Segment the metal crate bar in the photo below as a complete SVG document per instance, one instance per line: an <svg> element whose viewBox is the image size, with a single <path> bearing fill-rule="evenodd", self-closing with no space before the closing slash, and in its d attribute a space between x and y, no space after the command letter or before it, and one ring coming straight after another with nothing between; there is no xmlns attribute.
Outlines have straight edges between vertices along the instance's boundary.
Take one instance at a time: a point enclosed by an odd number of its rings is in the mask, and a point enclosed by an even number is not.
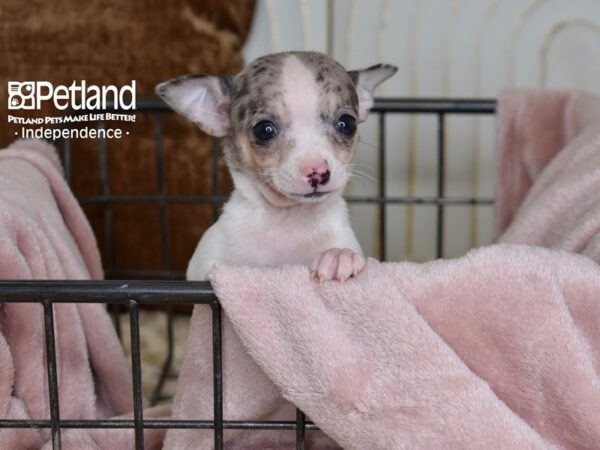
<svg viewBox="0 0 600 450"><path fill-rule="evenodd" d="M416 98L398 97L396 98L379 98L375 99L373 108L371 108L371 112L400 113L437 113L442 112L456 114L494 114L496 110L496 100L488 98L475 99L471 98ZM137 111L150 112L170 112L171 110L159 97L138 97L136 100ZM108 101L106 110L115 110L113 103ZM93 111L79 110L78 113L83 114L98 111Z"/></svg>
<svg viewBox="0 0 600 450"><path fill-rule="evenodd" d="M104 208L104 220L106 247L106 258L108 261L108 268L111 268L115 266L115 249L113 239L114 235L113 218L113 212L112 203L107 203ZM107 147L106 139L98 139L98 153L101 182L102 195L106 197L111 197L111 190L110 173L108 164ZM107 128L104 121L99 121L97 126L98 130Z"/></svg>
<svg viewBox="0 0 600 450"><path fill-rule="evenodd" d="M386 162L385 141L386 137L385 120L385 113L379 113L379 190L378 194L379 198L384 199L386 198ZM386 260L386 239L387 235L386 230L386 201L379 202L379 256L381 260Z"/></svg>
<svg viewBox="0 0 600 450"><path fill-rule="evenodd" d="M458 99L422 98L383 98L375 100L372 112L397 113L428 113L437 114L441 113L464 114L494 114L496 111L496 99Z"/></svg>
<svg viewBox="0 0 600 450"><path fill-rule="evenodd" d="M131 299L135 299L136 303L140 305L161 304L210 304L217 300L209 282L195 281L129 281L113 280L91 281L27 281L0 281L0 302L15 303L42 303L46 301L54 303L99 303L128 305Z"/></svg>
<svg viewBox="0 0 600 450"><path fill-rule="evenodd" d="M102 419L104 420L60 420L60 428L68 429L71 428L92 429L131 429L135 428L135 424L134 420ZM223 429L252 430L298 430L298 421L239 421L223 420ZM170 420L148 419L143 421L143 429L214 429L214 421L204 420ZM51 428L52 425L50 420L0 420L0 428ZM304 430L318 430L318 427L312 422L305 422Z"/></svg>
<svg viewBox="0 0 600 450"><path fill-rule="evenodd" d="M306 422L304 413L297 408L296 415L296 450L304 450L305 446L305 440Z"/></svg>
<svg viewBox="0 0 600 450"><path fill-rule="evenodd" d="M437 199L444 199L445 193L445 117L444 113L438 113L438 135L437 133L438 148L437 187ZM436 258L443 258L444 244L444 203L437 203L436 241Z"/></svg>
<svg viewBox="0 0 600 450"><path fill-rule="evenodd" d="M445 197L441 198L437 197L401 196L389 196L385 197L377 196L346 196L345 200L350 203L384 203L407 204L441 204L472 205L481 204L494 205L494 199L483 197ZM223 203L227 198L226 196L178 195L165 196L163 200L159 195L141 195L125 195L99 196L91 197L82 202L83 204L94 203L143 203L147 202L152 203L161 200L171 203L195 203L199 202L216 203Z"/></svg>
<svg viewBox="0 0 600 450"><path fill-rule="evenodd" d="M222 449L223 443L223 397L222 374L222 350L221 346L222 342L221 337L221 307L218 301L212 302L212 329L213 351L213 384L214 418L214 435L215 449Z"/></svg>
<svg viewBox="0 0 600 450"><path fill-rule="evenodd" d="M129 301L130 328L131 350L132 377L133 395L133 406L135 437L135 444L136 450L144 450L143 420L143 407L142 400L141 377L140 343L139 328L139 304L133 299Z"/></svg>
<svg viewBox="0 0 600 450"><path fill-rule="evenodd" d="M54 328L53 306L51 300L45 299L43 302L46 351L47 368L50 409L50 423L53 449L60 449L61 445L59 404L56 356Z"/></svg>

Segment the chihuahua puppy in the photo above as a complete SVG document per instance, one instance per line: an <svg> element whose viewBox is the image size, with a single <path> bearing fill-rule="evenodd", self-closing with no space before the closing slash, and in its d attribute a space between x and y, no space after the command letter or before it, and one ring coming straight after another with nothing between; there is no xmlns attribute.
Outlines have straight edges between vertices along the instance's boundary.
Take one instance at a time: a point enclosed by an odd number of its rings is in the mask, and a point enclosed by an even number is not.
<svg viewBox="0 0 600 450"><path fill-rule="evenodd" d="M350 164L358 143L357 123L364 121L373 103L374 88L395 73L398 68L388 65L377 65L363 70L347 72L340 64L326 55L310 52L288 52L264 56L251 63L237 76L188 75L157 85L157 93L176 111L188 118L210 135L223 138L223 153L235 187L218 220L202 237L188 267L187 279L206 280L210 269L217 264L269 266L285 264L309 264L313 276L322 282L333 280L345 281L359 273L366 264L361 248L352 230L342 194L351 176ZM275 388L244 350L226 317L223 322L224 415L227 420L294 420L294 407L280 397ZM208 307L197 306L194 311L189 335L195 337L194 343L189 340L180 379L173 408L175 418L212 418L211 315ZM227 448L242 449L294 448L294 432L269 431L236 432L228 430L225 435ZM213 448L212 432L199 430L169 430L164 448L187 448L191 441L195 449ZM316 433L310 433L313 443L309 448L335 448L333 442Z"/></svg>

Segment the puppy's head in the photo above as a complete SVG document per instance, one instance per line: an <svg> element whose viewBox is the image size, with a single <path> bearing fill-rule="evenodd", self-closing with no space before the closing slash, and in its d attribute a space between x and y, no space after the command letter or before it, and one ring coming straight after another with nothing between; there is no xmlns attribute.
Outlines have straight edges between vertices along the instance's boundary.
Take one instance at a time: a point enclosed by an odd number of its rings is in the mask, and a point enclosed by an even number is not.
<svg viewBox="0 0 600 450"><path fill-rule="evenodd" d="M226 161L235 178L239 174L244 175L273 204L283 206L299 203L318 202L343 191L350 177L349 165L357 146L357 123L365 120L369 110L373 105L373 93L376 86L394 74L398 68L388 65L377 65L364 70L348 72L334 60L323 54L308 52L291 52L268 55L257 59L235 77L221 76L191 75L164 82L157 86L157 93L176 111L189 118L208 134L225 138L224 149Z"/></svg>

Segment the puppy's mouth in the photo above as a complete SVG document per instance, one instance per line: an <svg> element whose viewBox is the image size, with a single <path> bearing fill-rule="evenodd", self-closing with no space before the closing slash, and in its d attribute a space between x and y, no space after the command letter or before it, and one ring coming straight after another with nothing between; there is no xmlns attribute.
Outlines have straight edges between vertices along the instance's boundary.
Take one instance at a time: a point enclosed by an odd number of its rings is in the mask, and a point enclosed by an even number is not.
<svg viewBox="0 0 600 450"><path fill-rule="evenodd" d="M317 198L330 194L335 191L332 190L330 191L315 191L308 193L304 194L300 194L292 193L291 195L296 197L311 198Z"/></svg>
<svg viewBox="0 0 600 450"><path fill-rule="evenodd" d="M294 204L306 202L314 203L324 200L333 194L339 191L341 189L318 190L318 188L306 193L293 192L281 190L276 187L270 182L264 182L259 185L259 189L262 193L269 201L277 206L290 206Z"/></svg>

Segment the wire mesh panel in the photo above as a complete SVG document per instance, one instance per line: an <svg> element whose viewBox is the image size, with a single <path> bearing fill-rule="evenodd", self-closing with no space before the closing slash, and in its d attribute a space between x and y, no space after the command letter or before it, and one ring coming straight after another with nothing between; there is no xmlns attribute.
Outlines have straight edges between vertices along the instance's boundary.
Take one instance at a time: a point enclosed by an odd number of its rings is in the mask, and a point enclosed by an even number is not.
<svg viewBox="0 0 600 450"><path fill-rule="evenodd" d="M214 430L215 449L223 448L223 429L274 429L296 431L296 449L304 448L306 431L318 429L314 423L306 421L305 415L298 409L295 421L272 422L260 421L231 421L223 419L223 386L221 330L222 324L222 310L209 283L180 281L107 281L64 282L58 281L0 281L0 303L39 303L44 309L44 327L50 416L49 420L8 420L0 417L0 428L45 428L51 430L53 449L61 449L61 428L129 428L135 430L135 445L137 450L144 449L143 429L156 428L167 429L196 428ZM375 204L378 209L379 256L385 261L388 232L386 228L386 214L388 205L433 205L436 209L436 256L443 257L445 208L456 205L493 205L493 198L467 197L446 197L445 192L445 170L446 158L445 139L446 115L451 114L491 114L495 112L495 101L463 99L379 99L371 110L378 115L379 136L377 165L379 173L377 195L367 196L347 196L347 202L354 204ZM129 316L133 394L133 420L64 420L60 418L54 326L54 305L62 303L101 303L126 309ZM166 420L144 419L141 386L142 375L140 355L140 308L149 305L162 305L166 310L168 344L162 371L152 397L154 404L161 398L161 390L172 365L173 351L172 307L176 304L205 304L212 308L212 337L214 412L214 420ZM104 204L104 224L106 236L106 274L111 277L148 277L148 273L139 271L117 272L114 263L114 228L112 206L115 202L150 202L158 205L163 261L162 270L151 275L157 278L170 278L183 276L172 270L169 254L169 232L165 207L171 202L201 202L213 205L213 218L218 218L219 208L226 199L219 190L219 145L214 141L211 149L212 191L210 195L171 195L166 191L165 184L162 115L171 112L160 99L146 98L138 101L138 114L153 114L158 193L150 195L116 195L111 192L105 140L98 140L98 151L102 190L101 195L86 198L83 202ZM416 196L388 196L386 190L386 119L387 114L432 114L437 117L437 148L436 195L428 197ZM71 142L67 140L61 143L67 181L71 176Z"/></svg>

